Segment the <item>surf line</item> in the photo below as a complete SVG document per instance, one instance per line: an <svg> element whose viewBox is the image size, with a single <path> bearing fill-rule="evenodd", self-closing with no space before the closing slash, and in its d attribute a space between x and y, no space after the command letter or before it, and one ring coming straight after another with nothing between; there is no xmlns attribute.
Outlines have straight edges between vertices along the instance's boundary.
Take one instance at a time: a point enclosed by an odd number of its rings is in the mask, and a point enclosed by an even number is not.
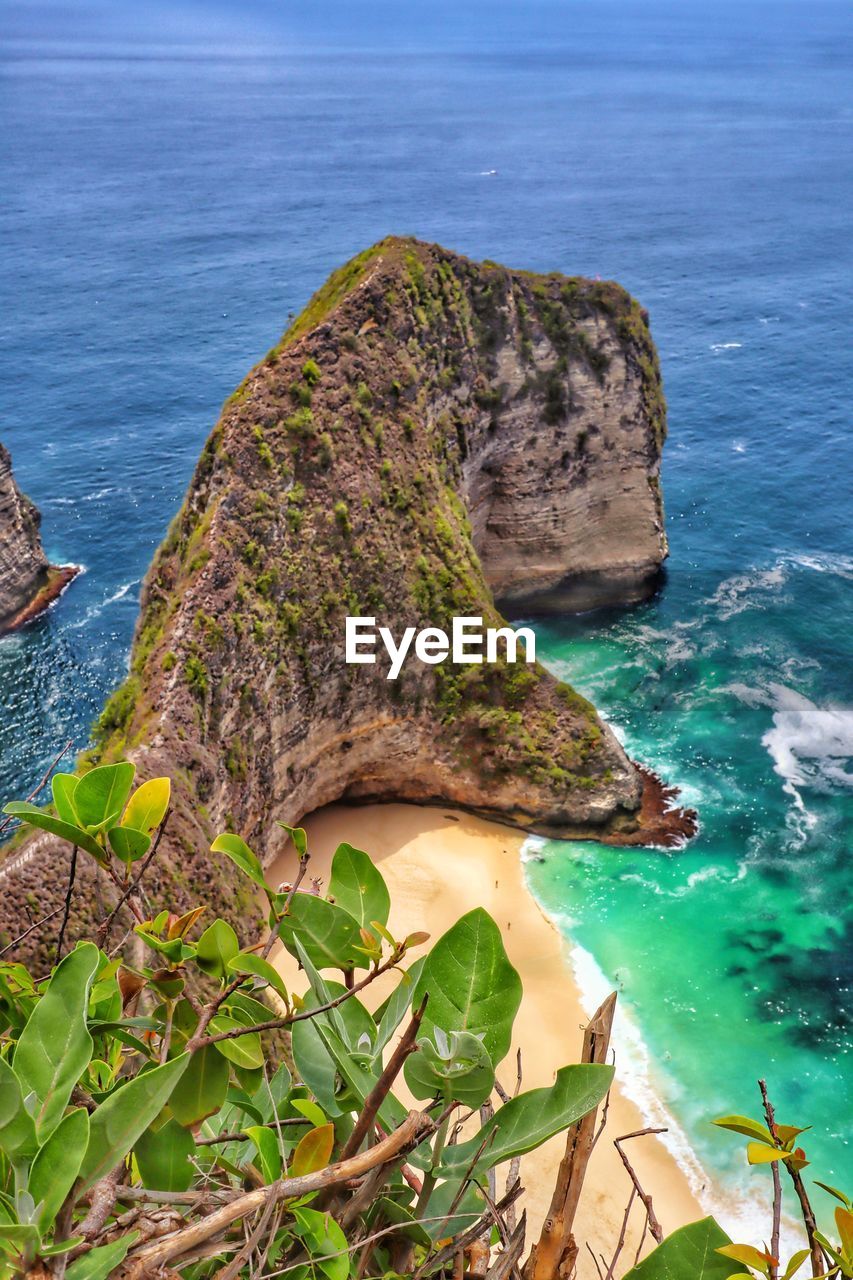
<svg viewBox="0 0 853 1280"><path fill-rule="evenodd" d="M498 661L499 642L505 650L505 660L509 663L535 663L535 633L528 627L483 628L483 616L453 616L450 635L439 627L429 627L418 630L413 626L405 627L398 643L390 629L383 626L376 627L376 617L347 616L345 623L345 656L347 664L373 664L377 662L376 651L377 641L381 640L390 661L387 679L396 681L414 645L413 655L416 660L433 666L448 659L457 664L494 663Z"/></svg>

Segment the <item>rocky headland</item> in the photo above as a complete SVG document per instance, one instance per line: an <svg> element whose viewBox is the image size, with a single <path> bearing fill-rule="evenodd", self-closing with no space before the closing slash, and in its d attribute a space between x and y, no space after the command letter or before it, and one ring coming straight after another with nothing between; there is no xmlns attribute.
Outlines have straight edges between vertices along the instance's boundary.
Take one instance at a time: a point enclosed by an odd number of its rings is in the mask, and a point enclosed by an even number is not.
<svg viewBox="0 0 853 1280"><path fill-rule="evenodd" d="M449 628L453 615L481 615L486 626L501 626L501 610L529 613L635 601L653 590L667 551L659 476L666 407L646 313L619 285L479 264L433 245L391 237L335 272L281 339L230 397L203 451L187 496L146 577L128 679L109 701L96 728L96 758L131 757L143 776L166 773L179 785L164 845L163 874L177 907L202 886L234 917L240 910L228 872L206 853L210 835L230 825L269 859L277 853L275 818L292 824L331 800L399 800L454 806L536 832L626 843L672 843L692 831L692 816L670 809L667 790L635 766L588 702L537 664L409 665L391 682L382 666L350 666L344 660L344 619L365 614L398 633L406 626ZM58 853L49 836L29 841L8 866L0 929L15 929L17 899L49 880L43 869Z"/></svg>
<svg viewBox="0 0 853 1280"><path fill-rule="evenodd" d="M39 531L40 513L28 497L21 492L16 483L8 450L0 443L0 635L17 629L44 611L61 593L79 570L77 566L51 566L42 548Z"/></svg>

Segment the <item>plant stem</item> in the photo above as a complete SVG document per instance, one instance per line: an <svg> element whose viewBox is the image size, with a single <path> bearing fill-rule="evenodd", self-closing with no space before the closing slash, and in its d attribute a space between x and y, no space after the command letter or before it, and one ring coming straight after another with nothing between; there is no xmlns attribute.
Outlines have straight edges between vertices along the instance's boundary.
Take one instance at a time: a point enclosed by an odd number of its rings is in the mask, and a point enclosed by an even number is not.
<svg viewBox="0 0 853 1280"><path fill-rule="evenodd" d="M781 1210L782 1194L778 1160L772 1162L771 1167L773 1183L773 1213L770 1249L774 1261L770 1263L768 1272L769 1280L778 1280L778 1264L780 1244ZM774 1145L779 1149L782 1145L776 1132L774 1109L769 1099L765 1079L760 1079L758 1083L761 1094L765 1116Z"/></svg>
<svg viewBox="0 0 853 1280"><path fill-rule="evenodd" d="M446 1142L452 1113L451 1099L447 1098L447 1110L435 1137L431 1167L425 1174L422 1189L415 1208L415 1218L422 1217L424 1213L437 1180L437 1173Z"/></svg>

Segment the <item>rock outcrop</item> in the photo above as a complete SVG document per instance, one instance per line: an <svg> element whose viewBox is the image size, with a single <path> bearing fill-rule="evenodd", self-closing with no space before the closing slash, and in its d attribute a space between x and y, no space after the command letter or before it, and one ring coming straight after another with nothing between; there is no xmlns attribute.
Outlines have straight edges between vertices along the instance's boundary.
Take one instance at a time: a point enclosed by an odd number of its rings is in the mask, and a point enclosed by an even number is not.
<svg viewBox="0 0 853 1280"><path fill-rule="evenodd" d="M16 629L43 611L61 592L78 570L73 566L51 566L44 553L39 535L40 515L36 507L18 488L12 471L11 458L7 449L0 443L0 634Z"/></svg>
<svg viewBox="0 0 853 1280"><path fill-rule="evenodd" d="M280 341L231 396L199 462L186 499L146 578L128 682L110 700L99 722L97 756L135 758L142 774L168 773L183 783L165 842L176 905L195 879L227 874L211 865L206 849L210 834L230 824L269 857L276 852L274 818L290 823L331 800L389 799L454 805L539 832L630 842L645 838L644 778L588 703L537 664L408 665L396 681L386 680L386 666L349 666L344 659L344 617L368 614L398 635L405 626L446 628L459 613L500 626L497 601L517 610L635 599L649 590L667 552L658 474L666 415L656 356L643 310L617 284L506 270L411 240L389 239L360 255L331 277Z"/></svg>

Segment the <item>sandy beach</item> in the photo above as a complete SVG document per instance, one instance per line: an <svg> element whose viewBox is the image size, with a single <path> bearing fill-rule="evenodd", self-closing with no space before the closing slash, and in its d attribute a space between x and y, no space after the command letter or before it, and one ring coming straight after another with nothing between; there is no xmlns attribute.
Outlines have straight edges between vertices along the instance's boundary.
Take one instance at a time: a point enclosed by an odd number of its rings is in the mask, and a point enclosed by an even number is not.
<svg viewBox="0 0 853 1280"><path fill-rule="evenodd" d="M331 855L342 840L367 850L381 869L392 895L391 929L398 938L414 930L427 930L435 940L461 915L480 904L498 921L510 959L522 977L525 995L515 1025L513 1052L497 1073L507 1089L514 1088L514 1050L519 1047L523 1055L524 1089L550 1084L558 1067L578 1060L587 1015L570 966L567 945L526 889L520 855L523 838L517 831L449 810L400 805L378 805L366 807L331 806L307 819L312 875L328 878ZM610 1261L630 1191L630 1183L612 1139L645 1127L647 1122L619 1086L619 1059L615 1087L612 1092L607 1127L592 1156L577 1220L576 1236ZM679 1165L656 1137L644 1137L629 1144L631 1159L645 1191L652 1195L657 1216L666 1232L704 1215ZM536 1237L547 1208L564 1143L559 1137L522 1161L530 1241ZM633 1263L643 1216L635 1205L622 1258L625 1270ZM269 870L271 880L289 879L293 873L293 856L286 856ZM579 1260L579 1280L596 1280L597 1272L585 1249ZM284 956L283 967L290 969L289 957Z"/></svg>

